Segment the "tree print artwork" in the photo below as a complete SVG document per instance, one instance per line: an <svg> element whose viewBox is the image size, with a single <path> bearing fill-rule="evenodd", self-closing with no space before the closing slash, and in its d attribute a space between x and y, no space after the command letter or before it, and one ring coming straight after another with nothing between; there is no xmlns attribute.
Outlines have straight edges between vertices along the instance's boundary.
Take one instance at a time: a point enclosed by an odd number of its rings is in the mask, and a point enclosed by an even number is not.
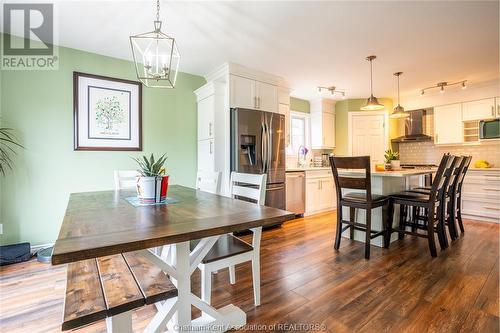
<svg viewBox="0 0 500 333"><path fill-rule="evenodd" d="M124 111L120 104L120 103L116 96L112 96L110 97L104 97L103 99L99 99L96 104L95 117L96 122L99 127L104 130L104 132L108 134L113 134L115 126L121 124L124 120Z"/></svg>

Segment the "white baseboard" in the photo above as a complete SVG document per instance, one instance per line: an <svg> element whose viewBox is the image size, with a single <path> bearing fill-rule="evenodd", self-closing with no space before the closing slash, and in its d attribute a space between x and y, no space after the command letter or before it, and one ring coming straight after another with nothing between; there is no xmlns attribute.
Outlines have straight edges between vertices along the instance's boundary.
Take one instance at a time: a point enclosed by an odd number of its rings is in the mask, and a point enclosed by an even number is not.
<svg viewBox="0 0 500 333"><path fill-rule="evenodd" d="M54 243L50 243L46 244L42 244L33 246L31 246L31 253L34 254L39 251L46 248L54 246Z"/></svg>

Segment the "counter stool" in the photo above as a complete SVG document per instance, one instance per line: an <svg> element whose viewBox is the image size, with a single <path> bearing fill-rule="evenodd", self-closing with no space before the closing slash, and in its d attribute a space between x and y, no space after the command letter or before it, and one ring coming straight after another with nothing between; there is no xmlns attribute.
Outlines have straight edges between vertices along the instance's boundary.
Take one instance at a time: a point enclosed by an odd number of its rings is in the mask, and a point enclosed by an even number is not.
<svg viewBox="0 0 500 333"><path fill-rule="evenodd" d="M370 254L370 245L371 239L381 236L384 236L384 247L388 248L390 240L390 229L388 223L387 211L388 205L388 197L371 193L371 171L370 156L352 157L334 157L330 156L330 162L336 186L337 198L337 223L334 249L339 250L342 234L345 230L350 229L350 238L354 239L354 230L365 231L365 258L369 260ZM382 206L383 224L383 230L377 231L371 229L371 210ZM364 177L339 176L338 169L363 169L365 173ZM362 209L366 210L366 224L357 223L354 218L356 209ZM350 207L350 221L343 220L342 207ZM361 190L365 192L351 192L343 194L342 189ZM346 224L345 228L342 224Z"/></svg>
<svg viewBox="0 0 500 333"><path fill-rule="evenodd" d="M446 236L444 232L444 223L443 216L441 212L443 205L442 199L448 177L445 176L445 172L454 168L455 157L445 154L442 158L434 179L431 190L427 193L420 193L408 191L401 192L390 195L389 216L389 227L392 232L399 232L399 239L402 239L405 234L427 238L431 256L436 257L437 253L435 242L434 233L438 233L438 238L442 249L447 247ZM398 231L392 228L394 207L396 204L400 206L400 218ZM422 216L417 214L402 214L404 206L416 209L423 209L428 213ZM406 227L411 227L411 231L406 230ZM420 230L426 233L418 232Z"/></svg>

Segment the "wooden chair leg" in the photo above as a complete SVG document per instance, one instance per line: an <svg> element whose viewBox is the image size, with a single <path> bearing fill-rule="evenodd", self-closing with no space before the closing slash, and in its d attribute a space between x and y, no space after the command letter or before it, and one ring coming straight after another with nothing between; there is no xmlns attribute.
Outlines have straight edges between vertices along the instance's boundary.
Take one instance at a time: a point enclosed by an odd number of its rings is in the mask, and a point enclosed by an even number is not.
<svg viewBox="0 0 500 333"><path fill-rule="evenodd" d="M253 260L252 261L252 277L253 281L254 301L254 305L256 306L260 306L261 301L260 284L260 254L256 253Z"/></svg>
<svg viewBox="0 0 500 333"><path fill-rule="evenodd" d="M235 284L236 282L235 271L235 267L234 265L230 265L229 268L229 272L230 284Z"/></svg>
<svg viewBox="0 0 500 333"><path fill-rule="evenodd" d="M355 217L356 209L354 207L350 207L350 239L353 240L354 240L354 227Z"/></svg>
<svg viewBox="0 0 500 333"><path fill-rule="evenodd" d="M438 234L438 238L441 249L442 250L446 249L448 247L448 243L446 234L445 230L446 212L446 208L444 207L440 207L438 211L438 218L437 216L438 222L437 228Z"/></svg>
<svg viewBox="0 0 500 333"><path fill-rule="evenodd" d="M429 215L428 213L428 220L427 224L428 230L427 229L428 235L428 243L432 258L433 257L437 257L437 253L434 235L434 214L430 213Z"/></svg>
<svg viewBox="0 0 500 333"><path fill-rule="evenodd" d="M405 225L405 205L401 204L399 206L399 224L398 228L399 230L398 239L400 240L404 239L405 233L404 235Z"/></svg>
<svg viewBox="0 0 500 333"><path fill-rule="evenodd" d="M412 219L412 223L416 223L419 213L419 207L412 207L411 212ZM411 228L412 232L416 232L417 230L417 229L413 224Z"/></svg>
<svg viewBox="0 0 500 333"><path fill-rule="evenodd" d="M200 266L201 274L201 299L205 302L209 304L211 304L211 276L212 272L204 266L202 266L201 268Z"/></svg>
<svg viewBox="0 0 500 333"><path fill-rule="evenodd" d="M391 199L388 204L388 208L387 217L388 218L387 223L388 228L386 234L387 244L387 248L389 247L392 233L393 231L394 209L394 203Z"/></svg>
<svg viewBox="0 0 500 333"><path fill-rule="evenodd" d="M383 230L385 231L383 235L383 247L385 248L389 248L390 242L390 234L389 229L390 231L389 222L389 214L390 206L391 205L387 204L382 206L382 216Z"/></svg>
<svg viewBox="0 0 500 333"><path fill-rule="evenodd" d="M448 231L450 235L451 240L453 241L457 239L458 235L456 223L456 217L455 213L456 211L455 200L452 198L449 205L448 214Z"/></svg>
<svg viewBox="0 0 500 333"><path fill-rule="evenodd" d="M465 232L463 223L462 219L461 210L461 198L458 198L457 201L457 220L462 234L463 233Z"/></svg>
<svg viewBox="0 0 500 333"><path fill-rule="evenodd" d="M365 242L365 259L369 259L370 257L370 248L371 234L370 229L371 231L371 208L369 207L367 207L366 212L366 223Z"/></svg>
<svg viewBox="0 0 500 333"><path fill-rule="evenodd" d="M336 235L335 239L334 248L336 250L338 250L340 246L342 229L342 206L340 206L337 210L337 218Z"/></svg>

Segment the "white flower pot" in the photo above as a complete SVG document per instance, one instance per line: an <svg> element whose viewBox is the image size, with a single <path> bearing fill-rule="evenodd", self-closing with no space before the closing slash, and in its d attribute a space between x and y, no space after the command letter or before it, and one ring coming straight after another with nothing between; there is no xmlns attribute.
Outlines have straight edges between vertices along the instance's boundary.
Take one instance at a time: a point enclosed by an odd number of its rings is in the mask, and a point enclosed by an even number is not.
<svg viewBox="0 0 500 333"><path fill-rule="evenodd" d="M161 186L161 178L153 177L137 177L137 195L140 203L154 203L155 201L157 189L158 186Z"/></svg>
<svg viewBox="0 0 500 333"><path fill-rule="evenodd" d="M391 168L392 170L396 170L400 169L400 160L393 160L389 163L391 164Z"/></svg>

